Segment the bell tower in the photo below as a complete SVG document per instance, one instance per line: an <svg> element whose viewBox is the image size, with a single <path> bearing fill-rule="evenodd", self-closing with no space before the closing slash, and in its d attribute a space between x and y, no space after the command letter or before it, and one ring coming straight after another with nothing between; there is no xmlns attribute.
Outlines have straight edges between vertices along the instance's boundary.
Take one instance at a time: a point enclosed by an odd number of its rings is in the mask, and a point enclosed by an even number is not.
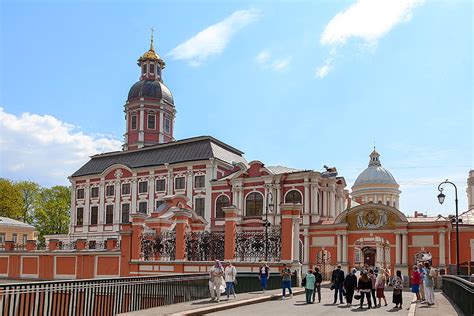
<svg viewBox="0 0 474 316"><path fill-rule="evenodd" d="M138 59L137 64L140 68L140 74L139 81L134 84L131 88L124 108L126 124L126 132L124 135L124 141L123 150L132 150L142 148L148 146L174 141L173 133L176 110L174 104L173 96L167 86L163 83L162 72L165 67L165 61L155 52L154 43L154 31L152 28L151 33L150 48Z"/></svg>

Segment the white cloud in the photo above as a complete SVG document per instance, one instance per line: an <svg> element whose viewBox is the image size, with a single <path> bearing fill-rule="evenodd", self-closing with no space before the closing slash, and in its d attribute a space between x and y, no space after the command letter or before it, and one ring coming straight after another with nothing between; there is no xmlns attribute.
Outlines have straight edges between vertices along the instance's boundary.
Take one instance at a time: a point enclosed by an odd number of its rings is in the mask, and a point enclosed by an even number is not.
<svg viewBox="0 0 474 316"><path fill-rule="evenodd" d="M352 37L361 39L366 42L374 42L390 31L396 25L410 20L412 16L412 12L415 7L423 2L419 0L360 0L343 11L338 13L327 25L321 36L321 44L326 45L343 45Z"/></svg>
<svg viewBox="0 0 474 316"><path fill-rule="evenodd" d="M291 60L291 57L275 58L273 58L271 53L266 50L262 50L256 57L256 62L262 66L263 68L267 68L271 69L275 71L282 71L288 68L290 64Z"/></svg>
<svg viewBox="0 0 474 316"><path fill-rule="evenodd" d="M360 47L366 51L374 51L378 40L390 31L394 27L399 24L408 21L412 18L413 10L424 2L424 0L358 0L357 2L335 15L326 26L320 38L321 45L331 47L331 56L334 56L339 48L345 45L350 39L361 40ZM334 67L332 59L329 63L327 61L316 70L316 76L323 79Z"/></svg>
<svg viewBox="0 0 474 316"><path fill-rule="evenodd" d="M176 60L186 60L190 66L198 66L208 58L213 55L222 53L225 48L228 44L232 36L238 31L245 27L252 22L258 19L261 14L255 10L238 10L223 20L206 28L198 33L194 36L172 49L169 55Z"/></svg>
<svg viewBox="0 0 474 316"><path fill-rule="evenodd" d="M24 113L18 116L6 112L0 106L0 131L1 135L0 146L0 176L16 180L23 180L30 179L44 185L67 184L67 177L77 170L81 165L88 161L90 156L98 153L119 150L121 146L121 141L103 136L87 135L77 129L72 125L61 121L53 116Z"/></svg>

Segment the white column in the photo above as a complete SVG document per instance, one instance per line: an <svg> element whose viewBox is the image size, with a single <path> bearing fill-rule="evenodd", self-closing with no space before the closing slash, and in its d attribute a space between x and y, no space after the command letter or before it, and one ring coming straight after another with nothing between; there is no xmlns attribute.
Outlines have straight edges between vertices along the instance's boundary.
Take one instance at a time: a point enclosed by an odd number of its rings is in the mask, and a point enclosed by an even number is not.
<svg viewBox="0 0 474 316"><path fill-rule="evenodd" d="M154 171L150 171L150 174L148 180L148 214L151 214L155 209L155 198L154 200L155 194L155 184Z"/></svg>
<svg viewBox="0 0 474 316"><path fill-rule="evenodd" d="M105 183L103 178L101 178L101 181L99 187L99 193L100 197L98 215L98 227L99 227L104 224L104 220L105 204Z"/></svg>
<svg viewBox="0 0 474 316"><path fill-rule="evenodd" d="M323 192L322 190L323 198L323 206L322 215L324 216L328 216L328 193L325 189Z"/></svg>
<svg viewBox="0 0 474 316"><path fill-rule="evenodd" d="M89 225L89 220L90 202L90 189L89 180L87 180L87 183L85 188L85 199L83 215L83 227L87 225ZM83 228L83 232L85 231Z"/></svg>
<svg viewBox="0 0 474 316"><path fill-rule="evenodd" d="M162 111L160 111L159 114L159 142L162 143L164 142L163 130L164 122L164 115Z"/></svg>
<svg viewBox="0 0 474 316"><path fill-rule="evenodd" d="M115 199L114 208L113 223L114 225L118 225L120 223L121 219L120 212L121 206L120 204L121 188L120 178L117 178L114 183L115 189ZM118 226L117 226L113 228L115 229L113 230L118 229Z"/></svg>
<svg viewBox="0 0 474 316"><path fill-rule="evenodd" d="M139 127L139 137L138 141L140 142L144 142L144 110L142 109L140 109L139 114L140 114ZM142 145L139 145L139 147L142 147Z"/></svg>
<svg viewBox="0 0 474 316"><path fill-rule="evenodd" d="M293 239L293 261L299 261L299 244L300 224L300 219L298 218L294 218L293 221L294 234Z"/></svg>
<svg viewBox="0 0 474 316"><path fill-rule="evenodd" d="M137 211L137 178L134 176L131 181L131 213L136 213Z"/></svg>
<svg viewBox="0 0 474 316"><path fill-rule="evenodd" d="M396 233L396 265L400 265L401 263L401 237L399 233Z"/></svg>
<svg viewBox="0 0 474 316"><path fill-rule="evenodd" d="M329 196L330 198L329 203L330 211L330 215L331 217L335 217L335 194L334 187L332 187Z"/></svg>
<svg viewBox="0 0 474 316"><path fill-rule="evenodd" d="M309 258L309 250L310 244L309 246L310 241L308 228L305 228L304 233L304 255L303 262L306 266L308 270L309 268L310 261Z"/></svg>
<svg viewBox="0 0 474 316"><path fill-rule="evenodd" d="M439 265L442 266L442 267L446 265L445 256L445 233L444 231L440 231L439 234Z"/></svg>
<svg viewBox="0 0 474 316"><path fill-rule="evenodd" d="M407 265L408 261L408 247L407 238L407 234L405 231L402 235L402 263L403 265Z"/></svg>
<svg viewBox="0 0 474 316"><path fill-rule="evenodd" d="M307 178L304 181L304 214L309 214L310 210L310 185Z"/></svg>
<svg viewBox="0 0 474 316"><path fill-rule="evenodd" d="M281 186L279 183L276 188L276 197L274 198L275 202L276 214L280 214L281 213L280 209L280 205L282 202L281 200L280 202L281 190Z"/></svg>
<svg viewBox="0 0 474 316"><path fill-rule="evenodd" d="M311 213L315 214L319 214L319 208L318 191L318 186L316 185L311 185L312 195L312 204Z"/></svg>
<svg viewBox="0 0 474 316"><path fill-rule="evenodd" d="M193 191L193 176L192 167L188 167L187 173L186 188L186 194L190 204L193 208L194 210ZM210 212L209 215L210 217Z"/></svg>
<svg viewBox="0 0 474 316"><path fill-rule="evenodd" d="M337 236L336 234L337 242L337 263L341 263L342 259L342 236L338 234Z"/></svg>
<svg viewBox="0 0 474 316"><path fill-rule="evenodd" d="M173 193L174 181L173 172L171 167L167 166L168 171L167 180L167 190L166 195L172 195Z"/></svg>
<svg viewBox="0 0 474 316"><path fill-rule="evenodd" d="M205 204L204 217L209 224L211 221L211 186L210 181L215 178L214 177L214 161L210 159L210 162L206 164L205 183ZM191 200L192 198L192 185L191 187ZM193 200L192 203L194 202Z"/></svg>
<svg viewBox="0 0 474 316"><path fill-rule="evenodd" d="M343 236L342 234L342 262L344 263L348 263L347 257L348 253L347 235L348 234L344 234Z"/></svg>

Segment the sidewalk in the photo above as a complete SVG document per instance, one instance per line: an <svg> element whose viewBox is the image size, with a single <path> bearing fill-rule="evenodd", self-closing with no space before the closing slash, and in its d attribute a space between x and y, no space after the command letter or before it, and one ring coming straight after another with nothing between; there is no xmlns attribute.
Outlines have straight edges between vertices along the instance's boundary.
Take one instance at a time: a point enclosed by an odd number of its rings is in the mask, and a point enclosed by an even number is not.
<svg viewBox="0 0 474 316"><path fill-rule="evenodd" d="M439 316L464 315L451 300L440 291L435 291L435 305L431 306L418 302L416 306L416 310L415 315L418 316Z"/></svg>
<svg viewBox="0 0 474 316"><path fill-rule="evenodd" d="M245 305L245 306L272 300L281 299L282 290L280 289L266 291L264 294L262 291L238 294L236 300L231 296L228 301L225 295L221 296L221 302L211 301L207 299L200 300L175 304L143 310L121 314L120 315L134 316L143 315L171 315L175 316L180 315L200 315ZM300 288L293 288L294 295L304 294L304 289Z"/></svg>

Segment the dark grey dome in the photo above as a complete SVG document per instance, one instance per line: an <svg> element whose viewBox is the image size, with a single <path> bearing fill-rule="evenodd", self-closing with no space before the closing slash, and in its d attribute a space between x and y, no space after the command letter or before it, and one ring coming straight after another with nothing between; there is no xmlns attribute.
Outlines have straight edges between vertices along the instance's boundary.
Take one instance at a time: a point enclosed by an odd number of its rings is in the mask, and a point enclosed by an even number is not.
<svg viewBox="0 0 474 316"><path fill-rule="evenodd" d="M128 95L128 100L142 97L147 98L153 98L162 99L170 104L174 105L173 97L168 87L158 80L142 80L135 83L131 88Z"/></svg>

